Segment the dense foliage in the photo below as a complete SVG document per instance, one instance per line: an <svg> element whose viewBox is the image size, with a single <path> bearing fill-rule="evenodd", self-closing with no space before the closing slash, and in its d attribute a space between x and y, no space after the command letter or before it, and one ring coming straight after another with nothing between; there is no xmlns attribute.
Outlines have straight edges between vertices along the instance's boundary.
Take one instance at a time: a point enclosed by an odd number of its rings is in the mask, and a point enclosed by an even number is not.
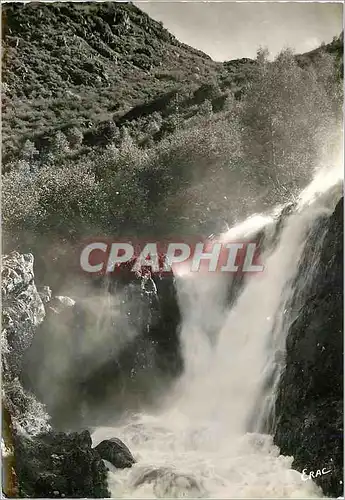
<svg viewBox="0 0 345 500"><path fill-rule="evenodd" d="M52 235L59 240L75 241L82 235L108 234L117 235L168 235L185 232L207 234L215 229L215 221L224 220L230 223L293 197L310 178L314 168L337 152L341 119L342 89L339 76L342 38L308 55L295 56L287 49L271 63L264 50L259 50L256 61L242 60L222 64L213 62L205 55L181 44L162 27L130 4L99 4L97 13L92 6L56 5L12 6L7 11L7 24L5 64L5 95L4 134L3 219L7 245L14 246ZM109 47L117 39L116 51L120 52L116 72L123 79L115 98L123 103L122 111L105 120L110 104L101 102L109 88L102 79L89 84L86 75L72 85L68 78L59 86L53 85L50 72L37 89L20 87L20 74L13 72L19 60L27 67L30 85L38 84L48 63L55 74L65 64L79 65L92 54L79 47L78 64L70 44L74 36L82 45L80 30L94 30L93 44L100 36L107 37ZM146 56L161 73L171 62L171 49L179 54L180 85L158 77L156 70L140 70L133 62L133 54L149 43L160 46L160 52ZM68 25L60 47L48 55L50 39L43 30L46 25L53 32L61 29L57 23L62 15ZM102 119L88 129L81 120L88 108L95 119L95 106L100 106ZM194 79L189 74L191 57L205 69ZM27 105L27 126L18 129L18 118ZM46 120L39 103L53 114ZM79 97L69 93L71 87L78 89ZM34 51L26 60L28 46ZM109 56L101 51L100 62ZM160 93L167 82L168 92ZM39 27L33 31L33 22ZM135 105L140 96L141 104ZM37 132L43 127L43 135Z"/></svg>

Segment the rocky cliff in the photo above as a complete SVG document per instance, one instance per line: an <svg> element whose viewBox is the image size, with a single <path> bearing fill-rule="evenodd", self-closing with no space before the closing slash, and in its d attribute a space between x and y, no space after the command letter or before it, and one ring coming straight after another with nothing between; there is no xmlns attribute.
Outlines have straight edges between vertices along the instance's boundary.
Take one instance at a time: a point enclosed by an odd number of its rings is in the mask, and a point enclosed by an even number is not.
<svg viewBox="0 0 345 500"><path fill-rule="evenodd" d="M107 338L100 337L100 325L90 323L90 303L76 302L68 297L54 296L48 286L37 288L34 278L33 255L14 252L3 257L2 280L3 322L2 341L3 409L4 485L8 496L91 498L108 497L107 470L103 461L103 448L93 448L89 430L68 434L56 431L56 422L60 428L83 428L83 415L89 423L99 420L100 406L111 392L116 398L110 401L113 415L115 402L117 412L128 410L131 401L142 400L142 393L149 393L155 379L171 378L179 373L182 365L178 339L179 312L172 277L152 279L151 286L132 273L117 276L116 281L101 280L95 287L101 287L101 294L122 297L121 317L130 319L114 322L114 316L105 326ZM125 445L114 438L112 443L104 442L111 449L112 463L121 464L121 468L131 466L133 459ZM122 338L123 330L136 330L132 338ZM103 317L115 311L103 310ZM126 394L126 407L120 398ZM63 387L63 395L58 392L59 386ZM87 336L88 327L93 339ZM65 362L69 351L69 364ZM54 362L59 364L54 372Z"/></svg>
<svg viewBox="0 0 345 500"><path fill-rule="evenodd" d="M312 471L316 480L327 496L343 496L343 198L337 205L329 221L324 219L320 220L308 245L298 275L307 275L313 272L309 267L311 254L322 240L321 253L319 264L307 289L302 291L305 295L303 305L289 330L287 339L286 368L281 378L276 406L277 424L275 435L275 441L283 454L294 455L294 467L307 475ZM322 470L331 472L321 475Z"/></svg>
<svg viewBox="0 0 345 500"><path fill-rule="evenodd" d="M43 322L46 313L44 302L49 301L49 293L47 288L38 293L34 280L33 256L14 253L8 256L4 256L2 266L2 308L3 319L2 342L2 405L3 417L2 450L4 459L2 472L3 476L4 494L8 497L68 497L72 498L89 497L99 498L108 497L106 468L98 452L93 449L89 432L70 434L58 433L53 430L49 422L49 416L42 405L33 394L24 389L19 379L22 368L23 355L30 346L39 324Z"/></svg>

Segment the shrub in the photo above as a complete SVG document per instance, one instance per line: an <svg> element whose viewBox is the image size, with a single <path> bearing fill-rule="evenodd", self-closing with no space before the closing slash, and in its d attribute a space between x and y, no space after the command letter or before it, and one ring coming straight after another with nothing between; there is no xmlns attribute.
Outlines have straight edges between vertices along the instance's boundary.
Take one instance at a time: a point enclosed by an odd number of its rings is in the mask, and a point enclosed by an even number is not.
<svg viewBox="0 0 345 500"><path fill-rule="evenodd" d="M77 127L73 127L65 131L65 133L69 146L72 149L76 149L80 147L83 141L83 132Z"/></svg>
<svg viewBox="0 0 345 500"><path fill-rule="evenodd" d="M28 162L33 162L37 157L39 153L35 146L33 142L29 140L26 140L22 148L21 153L21 159Z"/></svg>

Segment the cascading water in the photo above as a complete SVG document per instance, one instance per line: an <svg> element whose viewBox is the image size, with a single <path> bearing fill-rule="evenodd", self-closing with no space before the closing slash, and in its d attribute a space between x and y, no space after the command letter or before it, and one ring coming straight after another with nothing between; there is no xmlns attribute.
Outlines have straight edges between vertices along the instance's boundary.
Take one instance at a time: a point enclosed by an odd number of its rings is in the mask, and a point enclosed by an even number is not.
<svg viewBox="0 0 345 500"><path fill-rule="evenodd" d="M171 396L165 399L163 407L152 414L140 414L106 428L98 428L93 435L93 443L115 436L121 438L129 447L138 462L130 469L117 471L109 464L109 480L112 496L130 498L175 497L246 498L322 498L322 491L311 481L302 481L300 473L291 469L292 457L281 456L270 435L261 434L274 403L274 395L279 379L288 325L286 307L294 289L295 278L310 228L320 215L331 211L335 204L342 175L340 168L320 172L302 193L291 214L286 216L277 241L266 244L262 258L265 268L263 272L247 278L233 306L228 310L222 306L228 286L223 276L184 275L175 277L183 320L181 337L186 367ZM279 208L268 217L256 216L233 228L224 236L228 239L248 238L264 228L268 238L274 239L276 219Z"/></svg>

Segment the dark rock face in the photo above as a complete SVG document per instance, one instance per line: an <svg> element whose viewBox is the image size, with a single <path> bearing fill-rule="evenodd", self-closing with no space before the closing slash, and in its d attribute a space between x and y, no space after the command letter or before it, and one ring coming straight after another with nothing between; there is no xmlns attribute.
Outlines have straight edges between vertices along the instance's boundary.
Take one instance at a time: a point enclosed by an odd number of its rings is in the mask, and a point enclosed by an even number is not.
<svg viewBox="0 0 345 500"><path fill-rule="evenodd" d="M180 374L183 368L183 363L179 336L180 314L173 277L169 276L152 276L152 292L147 284L142 288L142 281L131 274L125 283L120 284L117 276L110 285L111 293L115 293L115 288L122 293L125 298L124 312L129 315L129 326L139 333L134 338L124 345L120 352L115 352L110 356L99 366L83 375L76 375L75 380L79 380L77 390L89 407L91 412L94 407L98 408L106 401L111 402L119 412L126 411L130 408L134 409L151 402L156 390L162 390L161 384L164 384L164 391L174 378ZM109 345L118 343L116 330L114 326L112 337L109 341Z"/></svg>
<svg viewBox="0 0 345 500"><path fill-rule="evenodd" d="M46 286L39 293L34 282L33 263L34 259L31 254L24 255L14 252L3 257L2 282L3 327L2 336L2 357L3 421L2 444L7 450L3 473L4 477L4 492L6 496L35 497L68 497L72 498L87 497L95 498L108 497L106 469L102 460L96 451L91 448L91 437L87 431L70 435L54 432L49 423L49 417L43 405L27 390L22 385L20 379L23 366L23 358L34 338L38 327L46 317L45 305L49 306L51 292ZM67 298L59 297L58 302Z"/></svg>
<svg viewBox="0 0 345 500"><path fill-rule="evenodd" d="M293 466L300 471L306 470L306 474L325 468L332 472L314 479L327 495L338 497L343 494L343 329L343 198L337 205L329 221L322 245L319 265L307 289L307 295L298 316L291 326L287 339L286 368L281 378L276 407L278 417L275 434L275 442L280 448L282 453L295 456ZM308 260L313 249L310 244L305 253L305 259L301 262L300 273L308 274ZM317 231L322 239L326 220L321 219ZM315 237L311 243L315 249Z"/></svg>
<svg viewBox="0 0 345 500"><path fill-rule="evenodd" d="M121 469L131 467L135 462L135 461L130 451L124 443L120 439L116 438L111 438L111 439L103 441L96 446L95 449L98 452L102 459L106 460L111 463L117 468Z"/></svg>
<svg viewBox="0 0 345 500"><path fill-rule="evenodd" d="M100 498L110 496L107 487L107 471L104 463L98 453L91 448L91 438L88 431L68 435L63 433L49 433L34 437L15 436L15 452L16 468L19 478L26 478L20 482L20 495L25 497L44 498L64 497L69 498Z"/></svg>
<svg viewBox="0 0 345 500"><path fill-rule="evenodd" d="M2 340L2 353L3 373L5 377L12 378L19 375L21 369L21 365L23 354L30 345L37 327L43 320L45 316L45 311L43 303L34 283L33 264L33 256L30 254L24 255L14 252L9 255L3 257L2 282L2 300L3 316L2 323L3 327Z"/></svg>

